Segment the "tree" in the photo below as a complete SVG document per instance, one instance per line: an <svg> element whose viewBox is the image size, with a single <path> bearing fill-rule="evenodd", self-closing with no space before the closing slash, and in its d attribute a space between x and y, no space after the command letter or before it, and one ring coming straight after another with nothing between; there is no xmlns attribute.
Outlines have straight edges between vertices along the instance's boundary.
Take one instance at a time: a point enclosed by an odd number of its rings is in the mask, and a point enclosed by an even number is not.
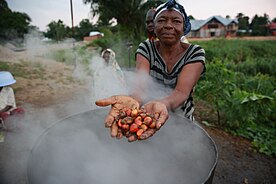
<svg viewBox="0 0 276 184"><path fill-rule="evenodd" d="M52 39L57 41L61 41L62 40L66 37L67 37L69 32L70 32L70 28L63 23L63 21L59 20L57 22L53 21L51 22L47 25L48 29L47 30L44 34L44 36Z"/></svg>
<svg viewBox="0 0 276 184"><path fill-rule="evenodd" d="M0 0L0 13L4 13L2 12L7 11L11 12L10 8L8 7L8 3L4 0Z"/></svg>
<svg viewBox="0 0 276 184"><path fill-rule="evenodd" d="M269 22L269 16L266 14L263 15L265 16L261 16L255 15L252 20L250 26L252 30L252 35L255 36L264 36L268 34L267 26L266 26Z"/></svg>
<svg viewBox="0 0 276 184"><path fill-rule="evenodd" d="M89 19L83 19L79 24L79 26L77 27L75 27L75 38L78 40L82 40L84 36L88 36L91 31L97 29L96 26L92 25L89 21Z"/></svg>
<svg viewBox="0 0 276 184"><path fill-rule="evenodd" d="M195 20L195 18L191 15L188 16L190 20Z"/></svg>
<svg viewBox="0 0 276 184"><path fill-rule="evenodd" d="M31 18L25 13L17 12L13 12L8 6L7 2L4 0L0 0L0 28L1 26L0 33L0 38L5 39L23 38L24 36L28 31L31 20Z"/></svg>
<svg viewBox="0 0 276 184"><path fill-rule="evenodd" d="M248 31L249 29L249 17L244 15L243 13L238 13L238 15L236 17L238 21L238 27L240 30L244 30Z"/></svg>
<svg viewBox="0 0 276 184"><path fill-rule="evenodd" d="M115 18L119 27L120 31L122 31L126 37L132 36L134 37L141 36L141 33L145 33L145 15L148 9L155 7L165 1L157 0L159 1L151 0L146 1L142 0L115 0L117 1L111 0L82 0L86 4L91 3L91 9L93 13L93 16L99 15L99 23L102 25L106 25L110 26L110 20Z"/></svg>

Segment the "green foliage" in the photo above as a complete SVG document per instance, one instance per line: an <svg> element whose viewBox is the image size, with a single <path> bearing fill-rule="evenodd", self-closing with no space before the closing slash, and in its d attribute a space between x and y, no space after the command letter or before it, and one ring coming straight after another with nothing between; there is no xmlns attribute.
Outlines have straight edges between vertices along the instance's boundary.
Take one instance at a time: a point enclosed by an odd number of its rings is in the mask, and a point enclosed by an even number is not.
<svg viewBox="0 0 276 184"><path fill-rule="evenodd" d="M239 13L236 17L238 21L238 28L242 30L249 30L249 17L247 16L245 16L241 13Z"/></svg>
<svg viewBox="0 0 276 184"><path fill-rule="evenodd" d="M204 41L195 41L192 43L199 44L205 49L206 53L206 57L207 61L211 61L215 58L217 58L221 59L223 63L225 63L229 62L230 64L234 64L253 59L267 58L271 60L276 58L276 41L263 41L245 40L241 40L237 39L237 40L216 39L214 40L208 41L202 42Z"/></svg>
<svg viewBox="0 0 276 184"><path fill-rule="evenodd" d="M252 30L252 34L250 35L255 36L263 36L268 35L268 30L266 26L269 22L269 18L267 14L264 14L264 16L261 16L255 15L252 20L250 26Z"/></svg>
<svg viewBox="0 0 276 184"><path fill-rule="evenodd" d="M21 61L20 63L13 63L2 61L0 61L0 66L1 70L6 71L7 71L11 72L14 76L19 77L26 78L26 79L39 78L43 79L44 75L43 77L44 70L43 66L39 63L34 63ZM34 70L33 68L32 74L28 73L29 67L33 65L35 68Z"/></svg>
<svg viewBox="0 0 276 184"><path fill-rule="evenodd" d="M24 34L26 34L28 31L31 20L29 16L25 13L18 12L14 12L11 10L10 10L6 1L2 1L4 2L1 2L0 11L0 39L10 39L23 38Z"/></svg>
<svg viewBox="0 0 276 184"><path fill-rule="evenodd" d="M74 57L74 52L72 52L72 49L61 49L53 51L52 51L50 56L48 57L50 57L59 62L60 62L70 65L74 65L75 61L74 62L75 55Z"/></svg>
<svg viewBox="0 0 276 184"><path fill-rule="evenodd" d="M235 41L217 40L219 41L202 42L201 46L205 44L206 55L208 55L210 49L215 48L212 52L212 57L209 56L206 67L207 71L203 79L199 81L196 92L196 97L207 102L216 113L217 117L217 121L213 123L224 128L232 133L249 138L259 151L268 155L276 155L276 150L275 146L276 142L275 130L276 126L276 115L275 111L276 107L276 79L274 70L276 61L276 55L275 57L276 48L271 41L256 42L240 41ZM237 51L237 55L242 55L243 57L232 54L233 50ZM239 43L238 49L234 47L234 43ZM244 58L239 60L237 58Z"/></svg>
<svg viewBox="0 0 276 184"><path fill-rule="evenodd" d="M121 0L112 1L110 0L84 0L83 2L86 4L91 4L91 8L94 16L99 16L99 26L110 26L110 22L115 18L119 26L121 31L124 35L133 37L133 38L137 37L141 35L145 35L146 31L145 26L145 17L146 13L151 7L155 7L165 1L161 0L156 1L152 0L145 1L141 0L127 0L129 1Z"/></svg>
<svg viewBox="0 0 276 184"><path fill-rule="evenodd" d="M58 20L57 22L53 21L47 25L48 27L47 31L44 34L44 36L52 39L56 41L60 41L67 37L69 32L68 30L69 28L65 26L66 25L62 22L64 21Z"/></svg>
<svg viewBox="0 0 276 184"><path fill-rule="evenodd" d="M83 19L79 24L79 26L76 26L74 30L74 35L73 37L77 40L83 40L84 35L85 36L89 36L89 33L92 31L98 29L93 25L91 25L93 24L89 22L89 19Z"/></svg>

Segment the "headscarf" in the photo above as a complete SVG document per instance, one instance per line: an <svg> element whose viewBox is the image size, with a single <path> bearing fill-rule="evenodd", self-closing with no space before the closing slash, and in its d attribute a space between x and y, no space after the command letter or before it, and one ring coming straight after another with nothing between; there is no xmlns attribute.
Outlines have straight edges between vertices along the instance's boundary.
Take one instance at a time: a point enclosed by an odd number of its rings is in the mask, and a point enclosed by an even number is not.
<svg viewBox="0 0 276 184"><path fill-rule="evenodd" d="M110 53L109 58L108 65L110 65L116 67L116 65L118 65L116 61L116 55L114 51L110 49L104 49L106 50L102 51L101 56L102 58L106 52Z"/></svg>
<svg viewBox="0 0 276 184"><path fill-rule="evenodd" d="M154 21L155 21L159 14L164 11L167 10L172 9L176 11L182 15L184 19L184 35L188 34L189 33L191 29L191 25L189 17L187 15L183 6L175 1L176 0L168 0L167 2L162 4L158 6L154 15Z"/></svg>

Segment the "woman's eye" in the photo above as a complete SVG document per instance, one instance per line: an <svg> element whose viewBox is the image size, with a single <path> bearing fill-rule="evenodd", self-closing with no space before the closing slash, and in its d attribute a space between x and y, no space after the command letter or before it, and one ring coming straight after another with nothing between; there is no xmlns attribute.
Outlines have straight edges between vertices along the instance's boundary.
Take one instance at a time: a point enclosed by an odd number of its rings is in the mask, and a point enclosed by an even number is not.
<svg viewBox="0 0 276 184"><path fill-rule="evenodd" d="M179 20L174 20L173 22L177 24L181 24L182 22Z"/></svg>
<svg viewBox="0 0 276 184"><path fill-rule="evenodd" d="M160 19L156 22L164 22L166 20L162 19Z"/></svg>

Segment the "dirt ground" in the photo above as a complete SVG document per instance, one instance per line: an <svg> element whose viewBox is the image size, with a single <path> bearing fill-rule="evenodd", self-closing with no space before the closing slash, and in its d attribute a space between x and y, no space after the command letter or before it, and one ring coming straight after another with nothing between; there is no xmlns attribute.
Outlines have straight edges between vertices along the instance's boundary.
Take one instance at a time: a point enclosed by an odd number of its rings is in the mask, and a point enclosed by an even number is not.
<svg viewBox="0 0 276 184"><path fill-rule="evenodd" d="M0 142L0 184L26 184L26 162L32 146L37 138L41 133L55 122L68 116L91 109L92 103L86 99L91 90L86 82L80 82L75 73L72 66L70 66L50 60L46 60L39 57L26 57L26 52L15 52L6 48L0 47L0 61L11 62L18 62L35 60L37 62L42 64L44 76L43 78L34 77L29 79L17 77L17 83L12 86L16 91L17 104L25 108L27 117L24 118L30 124L19 124L13 122L9 125L10 131L1 131L4 138L3 142ZM272 184L276 183L276 157L272 158L256 152L250 142L244 138L233 136L217 128L204 126L202 123L202 126L208 133L215 142L218 149L218 161L213 180L213 184ZM32 138L24 139L26 134L32 134ZM47 117L41 119L41 114ZM35 131L29 127L36 127ZM200 123L201 117L197 117ZM88 80L81 78L82 81ZM30 65L34 67L38 65Z"/></svg>

